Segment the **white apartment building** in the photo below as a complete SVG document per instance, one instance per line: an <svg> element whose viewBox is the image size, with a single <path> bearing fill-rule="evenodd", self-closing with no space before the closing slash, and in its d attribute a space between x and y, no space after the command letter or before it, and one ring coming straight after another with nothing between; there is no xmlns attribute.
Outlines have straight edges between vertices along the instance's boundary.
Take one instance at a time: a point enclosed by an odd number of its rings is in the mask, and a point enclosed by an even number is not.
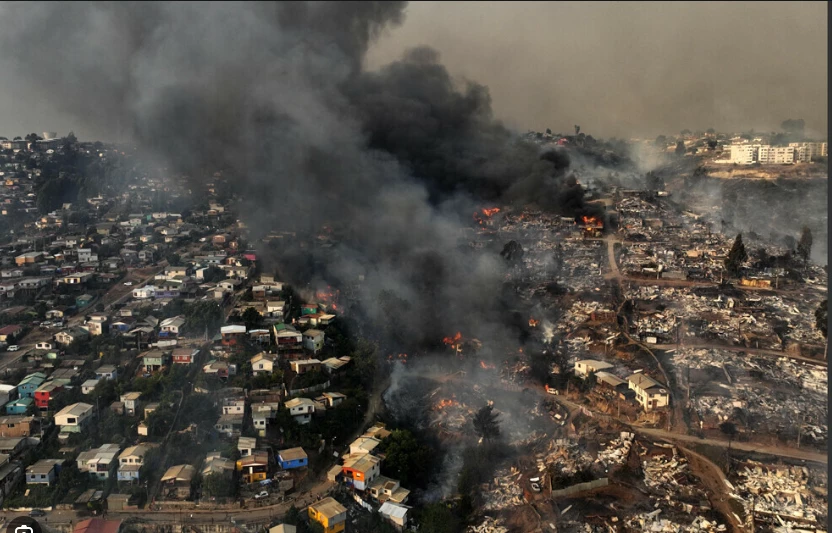
<svg viewBox="0 0 832 533"><path fill-rule="evenodd" d="M782 147L763 145L758 147L758 161L762 164L790 164L795 162L795 148L790 146L788 147Z"/></svg>
<svg viewBox="0 0 832 533"><path fill-rule="evenodd" d="M731 155L730 162L743 165L749 165L754 163L757 161L758 147L757 145L731 145Z"/></svg>
<svg viewBox="0 0 832 533"><path fill-rule="evenodd" d="M802 142L800 143L790 143L789 147L795 149L795 160L801 162L811 162L812 158L817 157L828 157L828 143L824 142L819 142L815 143L811 142Z"/></svg>

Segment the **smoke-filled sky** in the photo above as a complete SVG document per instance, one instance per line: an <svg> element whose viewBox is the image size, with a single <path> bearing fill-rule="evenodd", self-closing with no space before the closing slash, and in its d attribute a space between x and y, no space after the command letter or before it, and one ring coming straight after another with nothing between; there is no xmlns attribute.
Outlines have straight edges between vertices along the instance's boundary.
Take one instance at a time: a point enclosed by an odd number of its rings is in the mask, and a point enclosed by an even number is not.
<svg viewBox="0 0 832 533"><path fill-rule="evenodd" d="M827 6L825 2L664 2L493 2L413 2L407 7L404 25L387 31L371 50L367 58L371 67L393 60L406 48L424 43L436 49L450 72L489 86L495 115L514 128L568 132L578 123L588 133L599 137L674 134L683 129L700 129L772 131L786 118L804 118L808 130L825 137L827 126Z"/></svg>
<svg viewBox="0 0 832 533"><path fill-rule="evenodd" d="M371 69L399 58L405 49L424 44L436 49L452 74L482 83L490 89L495 116L518 130L551 128L566 133L577 123L587 132L599 137L673 134L685 128L771 131L787 118L803 118L810 133L824 138L827 130L827 6L825 2L704 3L554 2L477 3L473 2L415 2L406 7L404 25L387 29L384 36L371 48L366 61ZM82 138L108 137L115 133L97 124L83 124L39 96L39 89L11 75L0 57L0 135L22 135L28 132L75 130ZM44 46L42 42L20 35L20 46ZM64 43L68 46L85 47L86 43ZM72 8L61 9L70 20Z"/></svg>

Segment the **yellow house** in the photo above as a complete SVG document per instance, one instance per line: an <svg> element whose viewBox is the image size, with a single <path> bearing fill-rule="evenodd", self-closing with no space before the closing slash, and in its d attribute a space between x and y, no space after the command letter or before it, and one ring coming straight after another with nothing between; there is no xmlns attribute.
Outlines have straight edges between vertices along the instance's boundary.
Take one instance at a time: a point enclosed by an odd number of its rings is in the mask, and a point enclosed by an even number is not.
<svg viewBox="0 0 832 533"><path fill-rule="evenodd" d="M328 497L320 501L310 505L308 508L308 515L310 519L321 524L324 528L325 533L338 533L344 531L345 527L347 509L331 497Z"/></svg>
<svg viewBox="0 0 832 533"><path fill-rule="evenodd" d="M252 483L268 479L269 459L268 453L263 451L254 451L252 454L241 458L236 462L236 470L241 473L241 478L244 483Z"/></svg>

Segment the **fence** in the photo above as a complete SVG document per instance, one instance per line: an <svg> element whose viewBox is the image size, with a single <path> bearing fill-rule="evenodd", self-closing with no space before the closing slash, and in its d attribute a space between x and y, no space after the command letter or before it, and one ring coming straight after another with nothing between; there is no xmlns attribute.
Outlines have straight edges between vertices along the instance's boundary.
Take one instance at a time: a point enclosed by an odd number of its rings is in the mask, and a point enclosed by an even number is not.
<svg viewBox="0 0 832 533"><path fill-rule="evenodd" d="M563 497L570 496L577 493L589 490L600 488L608 485L608 478L601 478L590 482L580 483L558 490L553 490L551 494L552 497Z"/></svg>
<svg viewBox="0 0 832 533"><path fill-rule="evenodd" d="M289 396L296 396L302 394L324 390L330 387L330 382L328 379L325 383L305 388L299 389L293 389L289 390Z"/></svg>

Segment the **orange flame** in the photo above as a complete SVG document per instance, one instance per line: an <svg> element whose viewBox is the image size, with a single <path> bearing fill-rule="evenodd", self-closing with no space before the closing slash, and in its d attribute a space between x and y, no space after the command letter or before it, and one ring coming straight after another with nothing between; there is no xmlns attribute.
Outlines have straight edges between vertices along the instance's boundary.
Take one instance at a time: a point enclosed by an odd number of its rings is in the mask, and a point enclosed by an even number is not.
<svg viewBox="0 0 832 533"><path fill-rule="evenodd" d="M502 209L494 207L496 208L486 209L482 209L482 213L487 217L491 217L495 214L499 213Z"/></svg>
<svg viewBox="0 0 832 533"><path fill-rule="evenodd" d="M443 342L444 344L453 346L461 341L462 337L462 336L461 332L457 332L453 337L447 337L443 338Z"/></svg>
<svg viewBox="0 0 832 533"><path fill-rule="evenodd" d="M487 362L481 361L480 360L480 364L481 368L486 369L494 369L495 367L495 365L486 363Z"/></svg>
<svg viewBox="0 0 832 533"><path fill-rule="evenodd" d="M550 388L547 383L545 386L545 391L548 393L550 389Z"/></svg>
<svg viewBox="0 0 832 533"><path fill-rule="evenodd" d="M443 399L439 401L436 405L437 410L438 409L443 409L447 407L456 406L460 405L459 404L455 399L455 395L451 395L453 399Z"/></svg>
<svg viewBox="0 0 832 533"><path fill-rule="evenodd" d="M603 227L603 223L598 219L595 217L582 216L582 220L584 224L585 225L591 227Z"/></svg>
<svg viewBox="0 0 832 533"><path fill-rule="evenodd" d="M532 327L536 327L538 326L540 321L533 318L530 318L529 321L529 326Z"/></svg>

